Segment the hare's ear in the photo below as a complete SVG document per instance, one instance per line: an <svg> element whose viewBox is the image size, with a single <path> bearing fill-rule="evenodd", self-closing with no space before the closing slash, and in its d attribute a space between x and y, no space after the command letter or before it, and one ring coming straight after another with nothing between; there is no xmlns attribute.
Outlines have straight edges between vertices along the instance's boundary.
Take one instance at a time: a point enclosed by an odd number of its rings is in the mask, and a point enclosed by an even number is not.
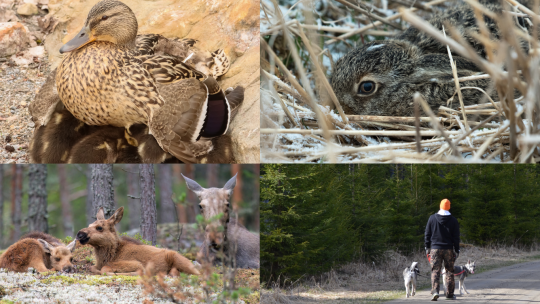
<svg viewBox="0 0 540 304"><path fill-rule="evenodd" d="M425 83L430 82L454 84L453 74L449 58L447 54L427 54L420 57L416 65L421 68L414 71L409 80L414 83ZM453 59L456 63L458 77L472 76L482 71L471 61L465 58L458 56L453 56Z"/></svg>

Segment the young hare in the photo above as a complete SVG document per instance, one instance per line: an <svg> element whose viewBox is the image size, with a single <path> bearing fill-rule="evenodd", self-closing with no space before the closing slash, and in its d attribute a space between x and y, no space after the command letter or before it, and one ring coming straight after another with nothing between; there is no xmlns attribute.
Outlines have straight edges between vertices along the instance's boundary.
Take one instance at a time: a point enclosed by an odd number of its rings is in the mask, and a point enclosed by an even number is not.
<svg viewBox="0 0 540 304"><path fill-rule="evenodd" d="M370 42L354 49L337 61L331 80L332 87L347 114L398 116L414 116L413 94L418 91L425 98L432 108L438 108L455 94L455 84L446 45L442 44L414 27L411 27L393 39ZM464 39L482 56L487 56L483 45L472 37L480 32L471 5L465 3L435 15L429 20L430 24L442 32L443 25L448 36L448 24L459 31ZM480 69L468 59L452 53L453 58L456 62L458 77L470 76L482 73ZM476 104L483 94L476 90L462 90L465 104ZM485 23L490 32L492 40L497 40L500 36L496 21L484 15ZM461 86L474 86L487 90L490 85L490 79L483 79L461 82ZM499 1L491 1L481 0L481 4L498 15L504 8ZM516 24L523 29L529 29L529 23L523 17L515 18ZM528 44L521 40L524 51L528 51ZM530 6L526 1L519 1L525 5ZM496 98L496 91L491 94Z"/></svg>

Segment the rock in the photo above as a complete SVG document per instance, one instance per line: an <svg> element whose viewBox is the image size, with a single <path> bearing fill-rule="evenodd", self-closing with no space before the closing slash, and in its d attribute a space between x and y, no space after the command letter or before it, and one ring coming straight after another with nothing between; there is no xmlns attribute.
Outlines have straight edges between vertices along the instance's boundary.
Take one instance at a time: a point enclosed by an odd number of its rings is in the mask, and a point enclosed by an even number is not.
<svg viewBox="0 0 540 304"><path fill-rule="evenodd" d="M24 3L18 7L17 12L20 15L28 16L35 15L39 14L39 11L36 5L32 3Z"/></svg>
<svg viewBox="0 0 540 304"><path fill-rule="evenodd" d="M2 8L0 8L0 22L19 22L20 20L16 15L14 11L10 9Z"/></svg>
<svg viewBox="0 0 540 304"><path fill-rule="evenodd" d="M224 141L230 142L233 161L239 163L260 163L260 91L259 87L260 71L260 5L258 1L248 0L231 1L225 0L202 1L198 0L155 0L149 1L123 0L134 12L138 21L140 34L155 33L168 37L191 38L199 40L196 45L199 49L210 51L223 48L231 63L230 71L218 80L223 89L240 85L245 87L245 99L232 123ZM83 26L89 11L99 0L49 0L49 17L57 23L45 40L45 48L48 53L52 70L58 65L61 59L58 52L61 46L75 36ZM39 24L43 28L49 28L49 21L42 19Z"/></svg>
<svg viewBox="0 0 540 304"><path fill-rule="evenodd" d="M17 22L2 22L0 25L0 57L8 56L16 53L26 48L26 47L29 42L28 33L25 27L21 23Z"/></svg>
<svg viewBox="0 0 540 304"><path fill-rule="evenodd" d="M45 48L42 46L35 46L23 52L15 54L11 56L11 60L16 64L22 66L29 66L27 65L35 61L35 59L39 59L44 57L45 55Z"/></svg>

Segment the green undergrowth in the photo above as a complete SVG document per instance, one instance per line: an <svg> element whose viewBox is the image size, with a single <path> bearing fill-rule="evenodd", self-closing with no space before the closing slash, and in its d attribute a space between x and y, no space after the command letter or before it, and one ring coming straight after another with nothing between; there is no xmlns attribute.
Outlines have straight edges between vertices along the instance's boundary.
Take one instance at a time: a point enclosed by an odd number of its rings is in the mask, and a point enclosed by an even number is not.
<svg viewBox="0 0 540 304"><path fill-rule="evenodd" d="M41 283L46 284L50 284L54 283L59 282L63 285L83 284L90 285L114 285L123 284L136 285L139 277L137 276L126 276L122 275L112 276L88 275L75 275L71 276L59 275L53 275L45 278L41 280Z"/></svg>

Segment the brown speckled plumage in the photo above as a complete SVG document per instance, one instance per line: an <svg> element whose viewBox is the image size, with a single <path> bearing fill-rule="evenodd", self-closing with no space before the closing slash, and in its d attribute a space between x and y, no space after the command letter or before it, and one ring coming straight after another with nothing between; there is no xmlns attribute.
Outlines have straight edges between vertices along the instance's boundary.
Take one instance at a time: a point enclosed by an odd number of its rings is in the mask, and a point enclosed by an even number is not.
<svg viewBox="0 0 540 304"><path fill-rule="evenodd" d="M190 147L199 137L201 116L206 113L206 102L209 91L201 81L208 80L206 75L185 62L179 57L156 54L171 49L182 50L182 44L188 47L195 42L191 40L177 40L175 46L167 45L160 35L140 37L136 45L137 22L133 12L122 3L116 0L103 0L94 6L88 15L85 27L74 39L66 44L61 50L70 52L63 59L56 73L56 84L59 95L65 106L75 117L89 125L103 126L108 125L128 128L134 124L146 124L163 150L186 162L197 162L194 154ZM222 51L213 54L215 59L227 64L223 69L214 69L220 74L228 69L228 60Z"/></svg>

